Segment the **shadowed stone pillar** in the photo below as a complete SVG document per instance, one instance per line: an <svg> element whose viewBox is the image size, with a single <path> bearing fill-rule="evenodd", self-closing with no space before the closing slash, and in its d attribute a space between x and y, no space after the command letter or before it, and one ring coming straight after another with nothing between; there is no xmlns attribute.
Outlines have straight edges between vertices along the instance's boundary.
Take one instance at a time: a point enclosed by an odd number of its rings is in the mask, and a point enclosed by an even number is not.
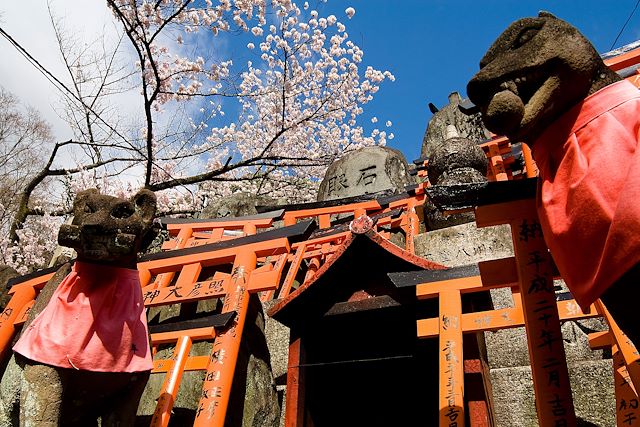
<svg viewBox="0 0 640 427"><path fill-rule="evenodd" d="M467 139L456 136L457 132L453 126L449 125L446 129L446 135L450 137L434 147L433 151L428 161L428 172L429 182L433 185L450 185L486 181L488 161L482 149L475 143ZM425 219L427 230L435 230L474 221L474 216L473 212L449 215L444 215L428 200L425 204Z"/></svg>

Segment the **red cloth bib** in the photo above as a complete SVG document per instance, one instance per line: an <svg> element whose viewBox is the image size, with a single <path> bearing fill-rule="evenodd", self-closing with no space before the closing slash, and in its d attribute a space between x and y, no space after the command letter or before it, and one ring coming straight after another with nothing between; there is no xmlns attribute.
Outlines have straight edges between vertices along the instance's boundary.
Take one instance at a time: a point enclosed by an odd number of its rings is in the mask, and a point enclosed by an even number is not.
<svg viewBox="0 0 640 427"><path fill-rule="evenodd" d="M149 370L153 367L149 345L147 324L138 271L124 268L117 268L88 263L76 262L71 273L59 285L46 308L36 317L13 348L15 352L35 361L58 367L104 372L136 372Z"/></svg>
<svg viewBox="0 0 640 427"><path fill-rule="evenodd" d="M584 310L628 270L640 261L640 160L640 153L637 149L640 124L640 91L628 81L621 81L606 87L585 99L551 125L532 146L533 154L539 169L538 211L545 239L560 272L577 302Z"/></svg>

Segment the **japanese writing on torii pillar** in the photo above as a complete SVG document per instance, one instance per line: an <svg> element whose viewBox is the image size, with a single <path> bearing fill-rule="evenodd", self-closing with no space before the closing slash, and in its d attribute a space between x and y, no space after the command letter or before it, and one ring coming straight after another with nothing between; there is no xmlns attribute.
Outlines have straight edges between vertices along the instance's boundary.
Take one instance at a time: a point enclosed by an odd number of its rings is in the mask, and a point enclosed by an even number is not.
<svg viewBox="0 0 640 427"><path fill-rule="evenodd" d="M530 316L528 320L532 325L531 329L537 331L536 335L532 337L532 344L537 348L542 370L545 376L546 388L549 393L546 397L545 402L556 427L569 426L570 412L568 407L570 403L562 391L568 386L562 382L567 380L561 370L564 363L564 355L562 349L562 340L559 329L555 330L552 325L557 325L559 321L555 300L553 277L550 267L551 263L548 252L542 250L541 245L535 245L543 240L542 227L537 220L525 219L520 222L517 232L520 242L525 244L526 258L524 276L528 279L523 289L530 298L532 303Z"/></svg>
<svg viewBox="0 0 640 427"><path fill-rule="evenodd" d="M460 362L455 354L455 349L456 343L451 340L447 340L443 349L445 356L446 367L447 380L445 393L445 397L447 401L447 411L445 415L449 420L449 427L456 427L459 425L457 420L461 415L461 409L457 406L455 397L456 393L456 380L454 374L456 367ZM448 318L443 317L443 321L445 324L445 328L458 328L458 317Z"/></svg>

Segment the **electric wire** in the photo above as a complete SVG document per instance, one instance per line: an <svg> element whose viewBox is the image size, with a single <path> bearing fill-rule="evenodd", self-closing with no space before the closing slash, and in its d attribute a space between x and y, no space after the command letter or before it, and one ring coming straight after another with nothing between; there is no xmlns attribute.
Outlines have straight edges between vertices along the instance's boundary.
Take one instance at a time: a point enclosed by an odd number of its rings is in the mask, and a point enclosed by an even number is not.
<svg viewBox="0 0 640 427"><path fill-rule="evenodd" d="M613 49L619 38L622 34L624 30L634 14L637 8L640 3L640 0L638 0L635 5L633 9L629 15L626 21L620 30L609 50L613 50Z"/></svg>
<svg viewBox="0 0 640 427"><path fill-rule="evenodd" d="M80 103L111 131L119 137L135 151L139 152L139 150L130 143L124 136L108 123L70 89L52 73L46 68L36 59L21 45L0 26L0 34L23 56L57 89L63 93L66 97L70 96Z"/></svg>
<svg viewBox="0 0 640 427"><path fill-rule="evenodd" d="M414 357L413 355L400 355L396 356L373 358L345 360L326 362L322 362L301 364L292 366L288 367L290 368L305 367L322 366L344 364L370 362L403 359L410 359Z"/></svg>

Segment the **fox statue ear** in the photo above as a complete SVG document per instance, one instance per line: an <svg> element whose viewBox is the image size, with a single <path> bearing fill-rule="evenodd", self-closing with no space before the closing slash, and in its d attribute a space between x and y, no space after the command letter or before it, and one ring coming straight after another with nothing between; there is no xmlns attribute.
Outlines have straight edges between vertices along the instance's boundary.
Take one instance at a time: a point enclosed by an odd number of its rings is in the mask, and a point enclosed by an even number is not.
<svg viewBox="0 0 640 427"><path fill-rule="evenodd" d="M556 16L549 12L545 11L539 11L538 16L538 17L543 18L549 18L558 19Z"/></svg>
<svg viewBox="0 0 640 427"><path fill-rule="evenodd" d="M134 197L133 195L132 201L135 207L136 212L138 213L145 224L145 228L151 225L153 221L156 212L157 204L157 200L156 196L153 192L146 189L141 189Z"/></svg>

